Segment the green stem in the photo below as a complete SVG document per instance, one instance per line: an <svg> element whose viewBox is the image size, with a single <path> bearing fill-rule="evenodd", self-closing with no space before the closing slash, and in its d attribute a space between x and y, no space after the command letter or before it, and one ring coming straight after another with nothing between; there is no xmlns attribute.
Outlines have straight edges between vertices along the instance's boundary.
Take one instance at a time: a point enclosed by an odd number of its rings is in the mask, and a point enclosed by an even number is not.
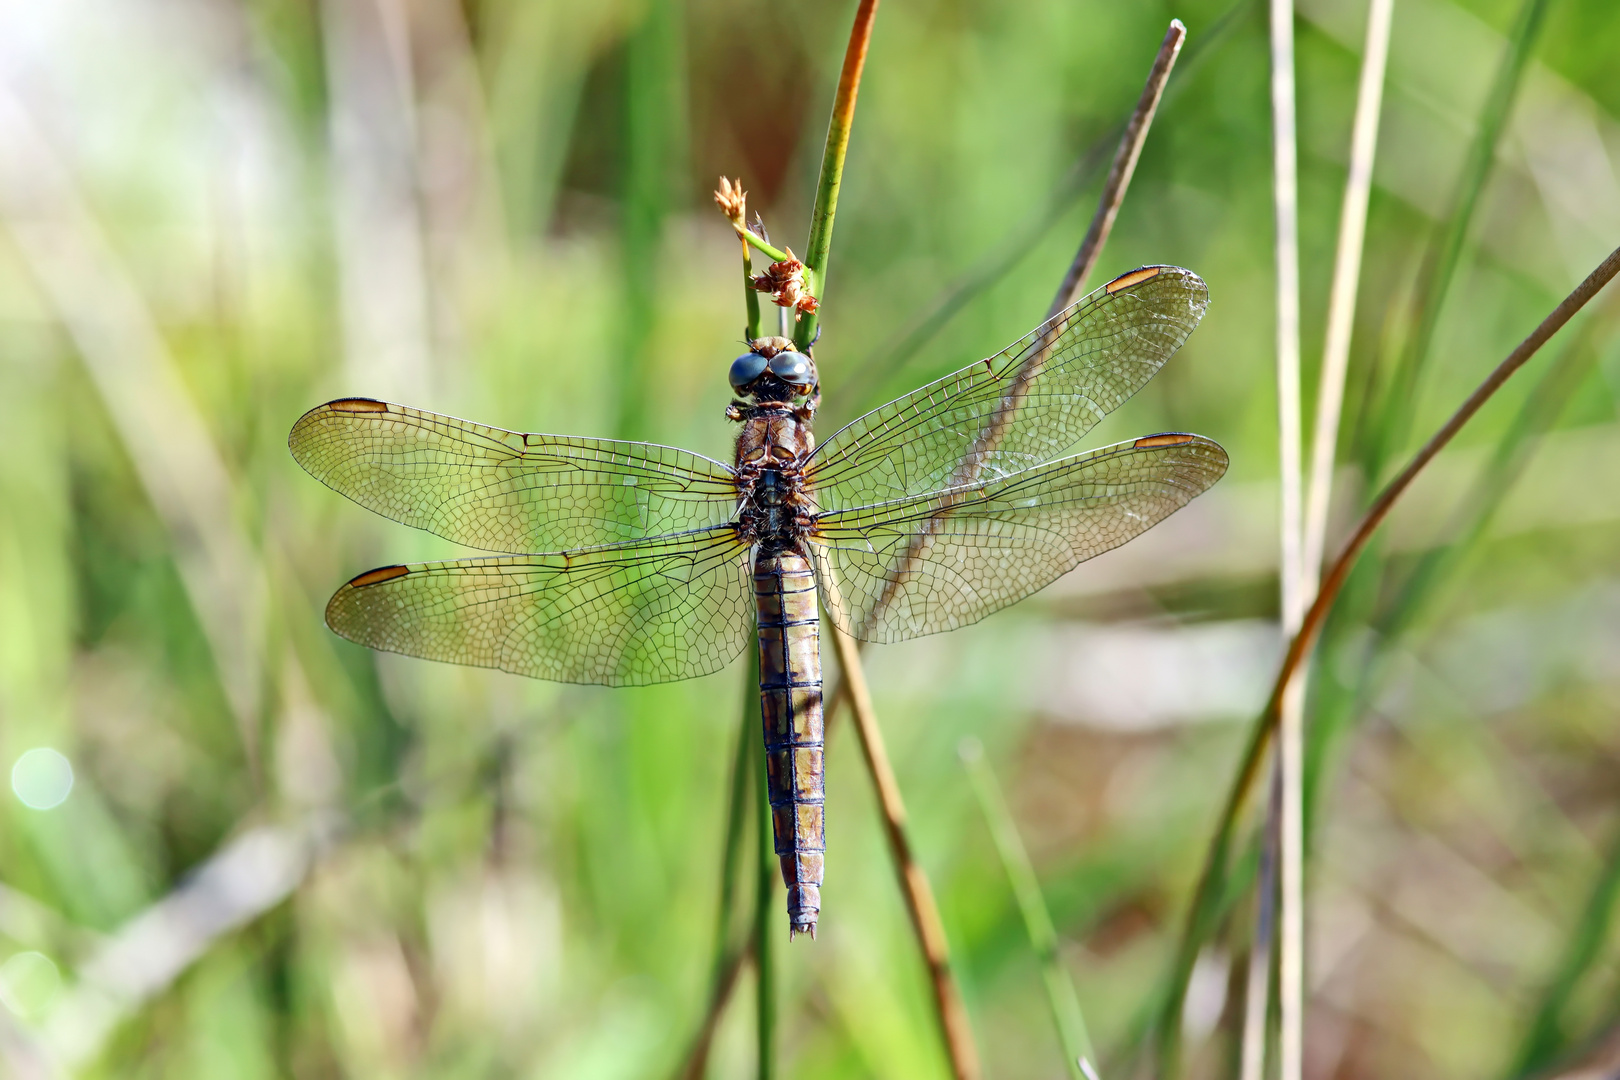
<svg viewBox="0 0 1620 1080"><path fill-rule="evenodd" d="M977 740L968 739L962 742L958 752L966 767L1023 918L1028 937L1040 963L1050 1006L1070 1077L1074 1080L1095 1080L1097 1060L1074 985L1062 963L1056 932L1031 862L1001 790Z"/></svg>
<svg viewBox="0 0 1620 1080"><path fill-rule="evenodd" d="M747 335L750 341L762 336L761 323L761 312L758 293L752 286L752 265L750 247L745 238L742 243L743 284L745 293L745 302L747 317Z"/></svg>
<svg viewBox="0 0 1620 1080"><path fill-rule="evenodd" d="M625 87L622 252L627 317L617 320L624 335L625 370L619 383L617 433L624 438L645 438L650 424L645 389L657 354L654 343L659 319L661 288L645 268L660 264L665 250L664 233L672 196L671 184L677 147L674 134L683 125L676 106L686 98L675 92L683 63L674 29L675 12L669 0L661 0L647 5L642 23L628 37Z"/></svg>
<svg viewBox="0 0 1620 1080"><path fill-rule="evenodd" d="M741 856L749 795L748 778L752 764L751 748L758 735L750 708L744 707L732 768L719 898L720 902L716 933L715 978L717 986L727 965L731 952L730 943L738 867ZM757 686L751 685L745 688L748 698L757 700Z"/></svg>
<svg viewBox="0 0 1620 1080"><path fill-rule="evenodd" d="M775 1075L774 1064L776 1005L770 910L773 899L776 869L769 799L764 773L763 744L758 736L760 719L758 689L759 663L757 650L750 649L750 705L745 711L749 726L754 730L753 746L758 752L749 754L758 767L754 783L758 837L758 864L755 917L755 951L757 982L757 1014L758 1080L771 1080Z"/></svg>
<svg viewBox="0 0 1620 1080"><path fill-rule="evenodd" d="M745 243L758 249L775 262L787 261L789 257L787 253L774 247L765 240L746 228L734 226L739 236Z"/></svg>
<svg viewBox="0 0 1620 1080"><path fill-rule="evenodd" d="M837 203L852 125L860 81L869 45L878 0L861 0L850 34L828 130L818 183L806 256L806 287L818 300L823 298L826 270ZM814 339L818 320L816 313L807 313L799 320L794 337L796 348L806 349Z"/></svg>

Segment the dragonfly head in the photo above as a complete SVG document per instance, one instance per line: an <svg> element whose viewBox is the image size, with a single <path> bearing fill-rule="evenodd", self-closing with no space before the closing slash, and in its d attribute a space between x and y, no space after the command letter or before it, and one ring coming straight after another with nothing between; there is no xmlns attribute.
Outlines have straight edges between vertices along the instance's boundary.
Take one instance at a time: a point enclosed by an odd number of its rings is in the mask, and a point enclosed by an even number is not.
<svg viewBox="0 0 1620 1080"><path fill-rule="evenodd" d="M806 353L796 351L790 339L772 336L754 339L750 344L751 351L737 358L730 367L729 380L734 391L762 400L789 400L810 395L816 388L818 381L814 360Z"/></svg>

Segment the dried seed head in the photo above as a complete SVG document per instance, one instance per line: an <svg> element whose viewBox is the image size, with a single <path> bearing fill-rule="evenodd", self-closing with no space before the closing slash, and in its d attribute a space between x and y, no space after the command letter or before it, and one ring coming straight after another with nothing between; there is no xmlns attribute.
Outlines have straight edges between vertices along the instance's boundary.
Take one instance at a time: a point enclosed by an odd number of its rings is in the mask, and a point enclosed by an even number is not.
<svg viewBox="0 0 1620 1080"><path fill-rule="evenodd" d="M746 216L746 192L742 189L740 181L734 182L721 175L719 179L719 186L714 193L715 203L736 228L744 228Z"/></svg>
<svg viewBox="0 0 1620 1080"><path fill-rule="evenodd" d="M811 313L817 310L818 302L806 286L804 280L804 264L794 256L790 248L785 250L789 259L773 263L764 274L757 275L751 280L754 290L771 294L773 302L781 307L794 309L798 313Z"/></svg>

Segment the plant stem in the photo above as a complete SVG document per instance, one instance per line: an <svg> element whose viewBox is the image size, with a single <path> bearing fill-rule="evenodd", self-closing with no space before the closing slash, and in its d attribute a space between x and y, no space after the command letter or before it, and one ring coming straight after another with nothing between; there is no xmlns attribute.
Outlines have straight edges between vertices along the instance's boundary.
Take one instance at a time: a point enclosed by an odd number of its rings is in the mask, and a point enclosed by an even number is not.
<svg viewBox="0 0 1620 1080"><path fill-rule="evenodd" d="M1277 890L1277 869L1280 833L1273 826L1280 814L1281 778L1279 770L1273 770L1272 796L1267 820L1263 829L1256 893L1257 897L1255 927L1245 979L1246 987L1240 1055L1239 1080L1263 1080L1266 1043Z"/></svg>
<svg viewBox="0 0 1620 1080"><path fill-rule="evenodd" d="M907 833L904 805L875 716L854 641L829 621L825 623L841 665L843 695L848 698L864 756L876 790L886 834L912 924L928 968L938 1016L953 1073L957 1080L977 1080L982 1071L961 997L949 965L948 946L934 896L924 870L916 863Z"/></svg>
<svg viewBox="0 0 1620 1080"><path fill-rule="evenodd" d="M1264 753L1277 726L1283 691L1307 658L1326 619L1357 560L1374 533L1420 473L1516 371L1605 286L1620 270L1620 252L1617 248L1501 362L1383 490L1367 510L1323 580L1321 588L1283 657L1268 703L1257 720L1231 786L1189 910L1160 1020L1160 1075L1168 1078L1176 1074L1179 1053L1177 1031L1188 975L1208 929L1210 914L1221 905L1226 859L1236 819L1251 790Z"/></svg>
<svg viewBox="0 0 1620 1080"><path fill-rule="evenodd" d="M1128 187L1166 85L1186 36L1186 28L1179 19L1172 19L1156 56L1137 104L1124 129L1095 213L1072 262L1057 290L1046 317L1050 319L1074 302L1105 245Z"/></svg>
<svg viewBox="0 0 1620 1080"><path fill-rule="evenodd" d="M860 0L846 49L824 149L806 254L806 286L817 299L824 298L826 272L837 202L854 116L860 81L870 41L878 0ZM794 338L796 347L803 350L814 340L818 317L811 311L799 320Z"/></svg>
<svg viewBox="0 0 1620 1080"><path fill-rule="evenodd" d="M968 773L1021 913L1032 946L1041 965L1049 1003L1069 1073L1073 1080L1096 1080L1096 1056L1073 983L1063 965L1059 952L1057 935L1032 864L994 774L977 739L964 739L958 751Z"/></svg>
<svg viewBox="0 0 1620 1080"><path fill-rule="evenodd" d="M753 785L756 795L757 849L758 853L754 940L753 946L757 978L757 1006L756 1015L758 1080L771 1080L775 1075L775 1032L776 1008L774 962L771 935L771 913L777 872L769 798L764 771L764 750L760 737L759 684L759 658L757 650L750 648L749 685L753 688L745 714L755 735L750 741L754 749L749 756L755 771Z"/></svg>
<svg viewBox="0 0 1620 1080"><path fill-rule="evenodd" d="M774 262L787 261L789 257L787 252L776 248L766 240L744 226L734 224L734 228L745 245L751 245L759 250Z"/></svg>
<svg viewBox="0 0 1620 1080"><path fill-rule="evenodd" d="M761 336L761 312L758 292L752 287L752 264L750 246L746 239L740 238L742 251L743 283L745 295L745 305L747 320L747 337L751 341Z"/></svg>
<svg viewBox="0 0 1620 1080"><path fill-rule="evenodd" d="M674 28L675 15L670 0L653 0L628 38L624 80L624 133L625 159L622 196L622 268L626 317L615 320L623 335L623 370L618 389L617 432L621 438L643 438L648 434L647 385L655 356L661 289L646 267L659 265L663 255L665 226L671 201L672 158L676 152L675 133L681 126L675 103L687 100L674 90L684 65Z"/></svg>
<svg viewBox="0 0 1620 1080"><path fill-rule="evenodd" d="M1319 574L1324 552L1336 450L1355 311L1392 18L1393 0L1371 0L1350 152L1327 316L1327 327L1319 380L1304 528L1303 564L1312 579Z"/></svg>
<svg viewBox="0 0 1620 1080"><path fill-rule="evenodd" d="M1276 291L1276 359L1279 427L1280 495L1280 596L1283 634L1296 633L1310 592L1303 555L1297 156L1293 24L1293 0L1270 0L1271 94L1273 121ZM1281 700L1281 738L1275 762L1277 797L1272 800L1267 829L1276 833L1280 917L1275 928L1279 933L1279 1080L1300 1080L1303 1026L1303 682L1296 679L1287 686ZM1246 1024L1245 1037L1258 1031L1260 1046L1245 1046L1245 1058L1263 1070L1265 1001L1270 972L1260 971L1258 993L1261 1022ZM1256 928L1256 956L1269 956L1270 941L1259 938L1272 930L1268 897L1261 897L1262 924Z"/></svg>

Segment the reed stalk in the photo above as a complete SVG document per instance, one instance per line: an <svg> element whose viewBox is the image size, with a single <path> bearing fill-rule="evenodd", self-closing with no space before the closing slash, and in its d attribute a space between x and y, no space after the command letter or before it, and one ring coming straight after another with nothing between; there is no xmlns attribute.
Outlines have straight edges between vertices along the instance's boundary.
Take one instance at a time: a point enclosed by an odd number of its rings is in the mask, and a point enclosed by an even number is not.
<svg viewBox="0 0 1620 1080"><path fill-rule="evenodd" d="M1193 962L1207 937L1215 914L1224 904L1225 863L1239 814L1248 800L1263 757L1278 726L1283 691L1308 658L1325 621L1357 561L1379 527L1422 471L1514 374L1620 271L1620 249L1616 249L1541 322L1481 383L1375 499L1326 573L1319 591L1288 646L1267 703L1257 720L1231 785L1206 856L1175 957L1159 1020L1159 1076L1172 1077L1180 1071L1179 1019Z"/></svg>
<svg viewBox="0 0 1620 1080"><path fill-rule="evenodd" d="M853 122L860 82L870 42L878 0L860 0L846 49L826 139L805 258L807 288L817 299L824 299L826 273L837 203ZM818 317L814 310L799 318L793 337L796 347L805 351L815 339Z"/></svg>
<svg viewBox="0 0 1620 1080"><path fill-rule="evenodd" d="M1296 633L1308 598L1303 550L1300 373L1297 156L1292 0L1270 0L1270 18L1276 292L1276 358L1280 476L1280 605L1283 634ZM1262 861L1257 922L1248 977L1242 1058L1244 1080L1260 1080L1264 1067L1273 932L1279 930L1280 1080L1299 1080L1300 1044L1302 1036L1303 860L1302 796L1303 736L1303 686L1291 682L1282 696L1280 745L1274 759L1274 793L1266 823L1266 850L1277 855ZM1272 875L1280 876L1280 920L1272 920L1272 894L1279 882Z"/></svg>
<svg viewBox="0 0 1620 1080"><path fill-rule="evenodd" d="M1492 450L1491 456L1445 531L1450 542L1427 553L1410 573L1374 627L1381 639L1391 640L1404 634L1423 605L1485 536L1498 506L1528 465L1538 439L1553 427L1571 397L1598 360L1594 339L1612 330L1620 305L1610 302L1577 330L1562 354L1549 366Z"/></svg>
<svg viewBox="0 0 1620 1080"><path fill-rule="evenodd" d="M1330 289L1325 340L1319 377L1309 479L1304 518L1303 565L1313 585L1321 569L1331 500L1333 474L1361 266L1392 19L1393 0L1370 0L1345 188L1342 201L1333 277Z"/></svg>

